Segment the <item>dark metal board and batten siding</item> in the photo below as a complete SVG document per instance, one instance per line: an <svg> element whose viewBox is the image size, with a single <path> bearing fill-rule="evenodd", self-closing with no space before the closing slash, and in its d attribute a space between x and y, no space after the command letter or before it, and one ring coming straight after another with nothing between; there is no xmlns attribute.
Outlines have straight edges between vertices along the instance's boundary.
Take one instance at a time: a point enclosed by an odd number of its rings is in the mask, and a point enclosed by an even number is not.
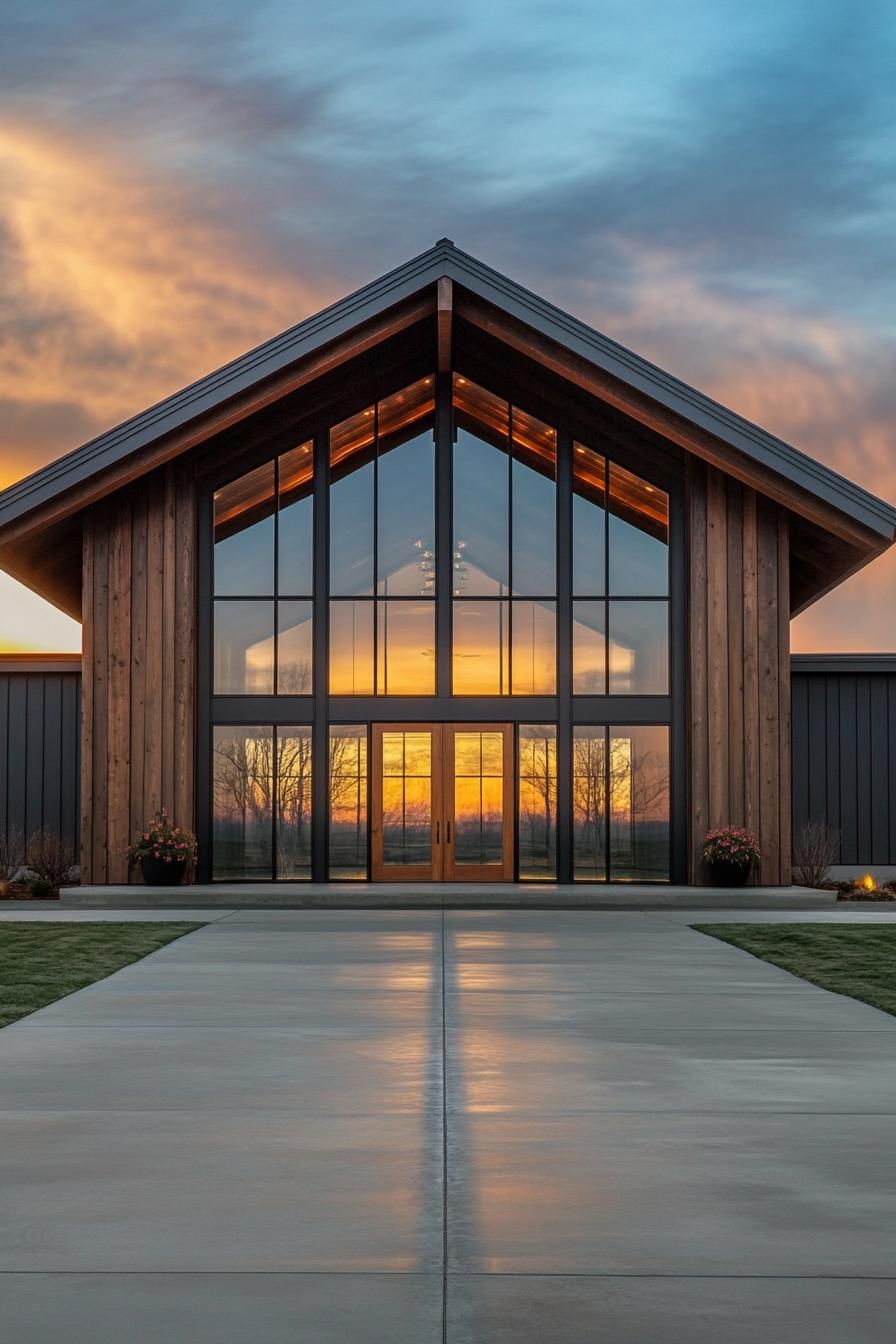
<svg viewBox="0 0 896 1344"><path fill-rule="evenodd" d="M79 841L80 712L80 658L45 660L38 657L24 658L0 655L0 833L22 832L26 837L43 826L70 837L77 848Z"/></svg>
<svg viewBox="0 0 896 1344"><path fill-rule="evenodd" d="M824 821L840 833L839 864L860 866L896 864L896 670L896 655L797 655L792 659L793 823L795 832L809 820Z"/></svg>

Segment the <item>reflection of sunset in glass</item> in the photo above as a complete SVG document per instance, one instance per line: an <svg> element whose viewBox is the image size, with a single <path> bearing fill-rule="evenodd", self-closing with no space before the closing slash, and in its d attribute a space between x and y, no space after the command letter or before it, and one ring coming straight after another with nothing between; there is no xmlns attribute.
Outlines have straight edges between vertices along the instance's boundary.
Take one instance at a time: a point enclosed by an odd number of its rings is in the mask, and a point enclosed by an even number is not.
<svg viewBox="0 0 896 1344"><path fill-rule="evenodd" d="M383 864L400 866L428 863L431 858L432 836L432 734L427 731L385 731L382 736L382 808Z"/></svg>
<svg viewBox="0 0 896 1344"><path fill-rule="evenodd" d="M367 877L367 783L368 741L366 725L331 726L329 742L330 819L329 836L329 875L338 879L354 879Z"/></svg>
<svg viewBox="0 0 896 1344"><path fill-rule="evenodd" d="M458 864L497 865L503 861L504 772L503 757L503 733L499 731L468 731L456 730L454 734L454 784L455 860Z"/></svg>

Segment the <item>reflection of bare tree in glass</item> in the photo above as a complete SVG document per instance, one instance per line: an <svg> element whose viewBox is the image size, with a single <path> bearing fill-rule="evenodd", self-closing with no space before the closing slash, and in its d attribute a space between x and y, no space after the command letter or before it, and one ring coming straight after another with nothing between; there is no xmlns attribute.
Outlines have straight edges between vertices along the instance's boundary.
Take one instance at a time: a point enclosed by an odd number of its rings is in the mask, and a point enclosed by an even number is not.
<svg viewBox="0 0 896 1344"><path fill-rule="evenodd" d="M351 729L330 732L329 745L330 841L330 869L344 868L352 872L366 868L367 772L367 750L366 731L362 734L352 733Z"/></svg>
<svg viewBox="0 0 896 1344"><path fill-rule="evenodd" d="M277 799L274 798L275 746L272 734L234 736L228 739L217 738L214 751L214 795L216 826L230 832L230 844L237 844L236 834L242 835L242 856L233 855L234 867L241 868L262 862L262 854L269 855L271 824L276 800L279 821L278 870L282 872L293 866L306 866L310 859L311 772L311 735L309 729L297 728L280 732L276 764ZM257 848L259 852L249 864L249 847Z"/></svg>
<svg viewBox="0 0 896 1344"><path fill-rule="evenodd" d="M273 741L271 736L241 736L225 741L218 741L215 746L214 789L216 815L234 821L241 819L248 824L258 823L259 819L271 816L273 771Z"/></svg>
<svg viewBox="0 0 896 1344"><path fill-rule="evenodd" d="M311 842L311 729L295 728L290 730L283 729L279 736L278 773L278 846L277 867L281 876L292 875L310 866Z"/></svg>
<svg viewBox="0 0 896 1344"><path fill-rule="evenodd" d="M638 750L637 739L625 738L611 738L610 765L610 828L613 862L621 866L628 865L649 871L664 866L658 854L651 859L652 839L658 839L657 830L662 825L664 829L662 848L666 846L669 800L669 760L666 751Z"/></svg>
<svg viewBox="0 0 896 1344"><path fill-rule="evenodd" d="M605 874L605 838L606 792L605 747L604 738L575 736L573 746L574 757L573 774L573 811L575 831L576 864L591 871L599 877Z"/></svg>
<svg viewBox="0 0 896 1344"><path fill-rule="evenodd" d="M279 663L278 672L278 693L282 695L305 695L310 694L312 686L311 663L307 660L300 662Z"/></svg>
<svg viewBox="0 0 896 1344"><path fill-rule="evenodd" d="M526 737L521 741L519 834L520 838L520 869L533 868L549 869L553 863L556 804L556 739L552 736L543 735L538 737Z"/></svg>

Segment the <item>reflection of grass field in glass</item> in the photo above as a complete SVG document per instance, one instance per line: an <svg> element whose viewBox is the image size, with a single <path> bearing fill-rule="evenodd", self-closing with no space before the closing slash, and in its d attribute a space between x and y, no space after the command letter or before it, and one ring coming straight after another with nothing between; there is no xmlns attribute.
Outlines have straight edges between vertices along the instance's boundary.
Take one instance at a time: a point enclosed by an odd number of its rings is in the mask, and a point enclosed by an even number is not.
<svg viewBox="0 0 896 1344"><path fill-rule="evenodd" d="M699 924L695 929L747 951L823 988L852 997L896 1016L896 925L842 924Z"/></svg>
<svg viewBox="0 0 896 1344"><path fill-rule="evenodd" d="M0 1026L4 1026L52 1002L111 974L201 926L197 923L177 922L156 923L72 922L23 922L3 922L0 926Z"/></svg>

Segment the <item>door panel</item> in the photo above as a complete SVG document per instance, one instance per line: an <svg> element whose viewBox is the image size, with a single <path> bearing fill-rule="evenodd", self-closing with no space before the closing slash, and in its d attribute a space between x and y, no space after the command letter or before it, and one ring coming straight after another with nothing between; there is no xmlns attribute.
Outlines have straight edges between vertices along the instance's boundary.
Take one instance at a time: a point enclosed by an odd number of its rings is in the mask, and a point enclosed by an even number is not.
<svg viewBox="0 0 896 1344"><path fill-rule="evenodd" d="M432 881L441 877L442 863L441 786L441 734L439 726L413 724L373 726L372 814L371 823L372 875L375 880Z"/></svg>
<svg viewBox="0 0 896 1344"><path fill-rule="evenodd" d="M505 724L434 725L430 724L386 724L373 726L371 846L373 879L397 881L471 880L510 881L513 874L513 727Z"/></svg>
<svg viewBox="0 0 896 1344"><path fill-rule="evenodd" d="M513 788L512 784L513 732L511 725L494 724L444 725L443 765L445 828L444 876L448 880L476 880L499 881L511 880L513 873Z"/></svg>

